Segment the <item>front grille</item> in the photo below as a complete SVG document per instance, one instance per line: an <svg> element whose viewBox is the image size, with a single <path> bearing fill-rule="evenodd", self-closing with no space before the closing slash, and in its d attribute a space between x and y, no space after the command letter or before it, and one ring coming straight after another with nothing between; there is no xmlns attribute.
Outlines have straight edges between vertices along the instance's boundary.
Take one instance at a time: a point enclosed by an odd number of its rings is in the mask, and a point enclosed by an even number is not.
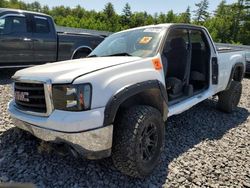
<svg viewBox="0 0 250 188"><path fill-rule="evenodd" d="M15 102L18 109L25 111L27 111L39 113L45 113L47 112L46 105L45 93L44 88L44 84L40 83L32 83L16 82L14 87L15 95Z"/></svg>

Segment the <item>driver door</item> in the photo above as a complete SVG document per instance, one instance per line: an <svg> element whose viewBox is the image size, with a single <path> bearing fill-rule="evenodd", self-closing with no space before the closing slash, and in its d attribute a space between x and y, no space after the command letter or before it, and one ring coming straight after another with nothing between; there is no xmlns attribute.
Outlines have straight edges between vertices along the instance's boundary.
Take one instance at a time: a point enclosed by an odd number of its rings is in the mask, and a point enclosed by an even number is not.
<svg viewBox="0 0 250 188"><path fill-rule="evenodd" d="M11 66L15 65L17 66L22 64L20 63L25 63L25 64L33 62L33 48L32 33L30 29L28 27L28 20L26 16L22 14L7 14L0 17L0 63L5 65L6 66L10 65Z"/></svg>

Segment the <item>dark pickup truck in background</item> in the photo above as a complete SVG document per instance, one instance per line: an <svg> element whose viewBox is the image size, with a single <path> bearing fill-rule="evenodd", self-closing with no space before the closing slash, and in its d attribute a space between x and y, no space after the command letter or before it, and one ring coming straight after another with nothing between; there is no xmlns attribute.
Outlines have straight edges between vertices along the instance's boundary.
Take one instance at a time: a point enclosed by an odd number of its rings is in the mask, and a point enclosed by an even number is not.
<svg viewBox="0 0 250 188"><path fill-rule="evenodd" d="M104 40L105 36L88 33L71 33L57 32L52 17L44 14L20 10L8 9L0 8L0 68L25 67L27 66L40 64L48 62L53 62L84 57L86 57L97 45Z"/></svg>

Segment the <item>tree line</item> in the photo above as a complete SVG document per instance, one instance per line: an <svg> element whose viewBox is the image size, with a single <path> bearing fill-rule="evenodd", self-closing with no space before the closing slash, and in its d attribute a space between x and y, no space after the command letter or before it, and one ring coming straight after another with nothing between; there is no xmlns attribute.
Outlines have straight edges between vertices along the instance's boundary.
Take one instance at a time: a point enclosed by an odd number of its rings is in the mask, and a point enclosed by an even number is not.
<svg viewBox="0 0 250 188"><path fill-rule="evenodd" d="M250 0L237 0L237 2L231 4L227 4L226 0L222 0L214 12L208 12L209 6L209 0L202 0L195 4L195 10L191 10L189 6L187 8L183 13L176 13L172 10L164 12L156 13L153 15L147 13L146 11L142 12L131 12L131 6L127 3L126 3L121 14L117 14L112 3L107 3L102 11L87 10L79 5L74 8L59 6L50 8L46 5L42 6L39 2L27 3L17 0L0 0L0 7L20 9L41 12L51 15L54 19L56 24L62 26L109 31L114 32L130 28L146 25L164 23L189 23L206 26L215 42L234 43L250 45Z"/></svg>

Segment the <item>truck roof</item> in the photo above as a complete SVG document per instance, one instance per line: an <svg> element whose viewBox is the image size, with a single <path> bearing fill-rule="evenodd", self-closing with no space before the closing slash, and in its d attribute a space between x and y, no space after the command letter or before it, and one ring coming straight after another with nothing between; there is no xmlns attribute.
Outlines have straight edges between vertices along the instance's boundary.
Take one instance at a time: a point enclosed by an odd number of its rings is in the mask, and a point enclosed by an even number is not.
<svg viewBox="0 0 250 188"><path fill-rule="evenodd" d="M52 17L48 15L43 13L36 12L23 10L18 9L4 8L0 8L0 13L9 11L13 12L22 13L28 13L38 15L50 17Z"/></svg>
<svg viewBox="0 0 250 188"><path fill-rule="evenodd" d="M164 23L162 24L150 25L138 27L130 29L129 29L122 31L118 32L121 33L127 31L135 30L139 29L143 29L157 27L162 27L166 29L170 27L175 25L176 26L191 27L195 28L199 28L206 29L205 27L191 24L177 23Z"/></svg>

